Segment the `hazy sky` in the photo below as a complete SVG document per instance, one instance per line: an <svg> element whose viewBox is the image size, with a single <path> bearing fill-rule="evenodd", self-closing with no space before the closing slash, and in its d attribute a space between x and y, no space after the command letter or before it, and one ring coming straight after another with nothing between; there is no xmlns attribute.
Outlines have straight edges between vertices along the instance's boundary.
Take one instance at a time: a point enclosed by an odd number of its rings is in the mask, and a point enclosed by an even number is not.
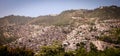
<svg viewBox="0 0 120 56"><path fill-rule="evenodd" d="M0 0L0 17L1 17L13 14L16 15L32 16L33 17L41 15L53 14L57 14L64 10L75 9L91 9L101 6L117 5L120 6L120 0Z"/></svg>

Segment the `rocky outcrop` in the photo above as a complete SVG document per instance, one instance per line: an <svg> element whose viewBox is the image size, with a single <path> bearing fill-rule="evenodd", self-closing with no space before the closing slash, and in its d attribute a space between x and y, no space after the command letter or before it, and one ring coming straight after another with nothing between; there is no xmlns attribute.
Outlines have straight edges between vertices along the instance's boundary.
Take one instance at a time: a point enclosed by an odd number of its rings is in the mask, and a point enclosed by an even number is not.
<svg viewBox="0 0 120 56"><path fill-rule="evenodd" d="M97 49L102 51L107 48L105 47L108 47L108 43L107 45L104 41L99 41L101 40L97 39L101 37L101 35L106 34L106 35L109 34L109 30L113 28L119 27L120 23L119 25L118 20L108 20L110 23L110 21L113 22L109 24L106 22L101 22L97 21L100 23L95 23L94 25L88 24L81 25L76 28L73 29L75 30L73 30L67 35L67 39L63 42L63 46L65 47L66 51L78 49L76 48L78 47L77 44L84 43L85 44L84 47L88 50L90 50L90 44L88 43L93 43L93 46L94 44L97 48ZM113 26L115 27L110 27Z"/></svg>
<svg viewBox="0 0 120 56"><path fill-rule="evenodd" d="M110 20L100 21L96 20L95 23L96 24L91 24L85 23L87 24L81 24L75 27L68 26L64 27L56 26L49 26L33 25L28 24L24 25L15 25L1 26L1 31L3 31L3 33L2 33L5 38L9 38L13 37L15 38L14 41L12 41L5 45L9 45L11 47L18 47L16 46L30 48L34 50L34 51L38 51L40 48L40 46L50 45L54 43L56 41L61 42L66 51L70 51L75 50L81 46L77 46L78 44L83 43L84 43L84 46L89 52L90 48L90 43L92 43L96 46L98 50L102 50L103 51L104 49L110 45L114 45L109 43L109 45L106 42L102 41L101 41L97 38L100 38L101 35L106 34L106 35L109 34L109 30L116 27L119 27L119 23L118 20L113 20L114 19ZM110 22L112 23L109 23ZM115 27L112 27L113 26Z"/></svg>
<svg viewBox="0 0 120 56"><path fill-rule="evenodd" d="M60 27L50 26L45 26L31 25L23 25L25 26L22 25L21 27L25 27L25 29L22 28L20 31L22 33L15 33L21 36L22 37L13 42L9 44L8 45L12 47L18 47L16 46L23 47L30 48L34 50L35 51L39 50L40 46L49 45L53 44L54 40L55 41L61 42L65 40L66 36L65 32L64 34L61 28Z"/></svg>
<svg viewBox="0 0 120 56"><path fill-rule="evenodd" d="M98 50L104 51L102 50L106 49L107 45L106 43L102 41L97 40L95 41L90 41L97 47L97 51Z"/></svg>
<svg viewBox="0 0 120 56"><path fill-rule="evenodd" d="M61 42L66 51L70 51L75 50L81 46L77 46L79 45L77 44L84 43L84 46L89 52L90 48L90 43L92 43L96 46L98 50L102 50L103 51L106 47L110 47L108 46L110 45L114 45L115 46L114 44L110 44L109 42L109 45L105 42L103 41L101 41L97 38L99 38L104 34L108 35L109 34L109 30L113 28L119 28L120 26L119 20L112 20L114 19L101 21L94 19L86 19L84 20L88 20L84 22L89 22L93 21L94 24L87 24L89 23L83 24L78 24L78 25L74 27L68 26L64 27L56 26L51 26L53 25L49 26L35 25L28 24L24 25L13 25L1 26L0 28L2 33L5 38L10 38L14 37L14 41L8 42L9 43L5 45L9 45L11 47L18 47L16 46L30 48L34 50L34 51L38 51L39 50L41 46L50 45L54 43L56 41ZM76 19L74 20L79 20L77 19ZM89 21L90 20L92 21Z"/></svg>

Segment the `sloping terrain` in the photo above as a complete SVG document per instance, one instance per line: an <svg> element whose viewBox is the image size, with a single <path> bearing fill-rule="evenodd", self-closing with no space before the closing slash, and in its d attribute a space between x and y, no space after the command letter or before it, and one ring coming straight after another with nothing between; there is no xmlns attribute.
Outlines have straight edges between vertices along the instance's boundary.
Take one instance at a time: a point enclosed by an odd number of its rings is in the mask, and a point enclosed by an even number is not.
<svg viewBox="0 0 120 56"><path fill-rule="evenodd" d="M111 6L102 6L94 10L90 13L89 12L87 16L93 18L91 17L95 18L95 17L99 18L103 20L104 19L119 19L120 18L119 14L120 15L119 11L120 13L120 7L114 6L115 5Z"/></svg>
<svg viewBox="0 0 120 56"><path fill-rule="evenodd" d="M6 16L2 18L0 18L0 25L9 25L22 24L24 25L25 24L29 21L33 19L32 17L19 16L9 15L10 16Z"/></svg>
<svg viewBox="0 0 120 56"><path fill-rule="evenodd" d="M51 15L35 17L35 18L20 16L13 16L15 15L7 16L5 17L0 19L0 45L7 45L10 47L24 47L32 49L35 51L37 51L41 48L38 47L51 45L55 42L58 42L64 47L66 51L76 50L80 45L82 43L84 44L84 48L86 48L88 52L89 50L90 52L90 45L91 43L97 47L97 50L101 50L102 51L107 48L112 47L120 47L120 36L119 32L120 26L120 7L114 6L104 6L106 7L102 7L92 10L83 10L85 9L77 10L70 10L64 11L60 14L55 16L51 16ZM114 29L119 29L117 30L112 30ZM110 37L111 36L113 37Z"/></svg>

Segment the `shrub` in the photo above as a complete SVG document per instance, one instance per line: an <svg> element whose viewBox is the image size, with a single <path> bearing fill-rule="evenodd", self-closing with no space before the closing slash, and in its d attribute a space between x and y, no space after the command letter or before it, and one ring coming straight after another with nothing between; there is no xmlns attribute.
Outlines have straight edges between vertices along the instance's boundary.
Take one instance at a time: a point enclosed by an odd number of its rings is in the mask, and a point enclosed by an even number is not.
<svg viewBox="0 0 120 56"><path fill-rule="evenodd" d="M107 42L116 44L120 44L120 28L115 28L109 31L110 33L110 35L106 36L108 35L104 35L99 38L101 40Z"/></svg>
<svg viewBox="0 0 120 56"><path fill-rule="evenodd" d="M11 48L6 46L1 46L0 49L0 56L34 56L34 55L33 51L28 49L22 48L17 48L19 47L15 48Z"/></svg>

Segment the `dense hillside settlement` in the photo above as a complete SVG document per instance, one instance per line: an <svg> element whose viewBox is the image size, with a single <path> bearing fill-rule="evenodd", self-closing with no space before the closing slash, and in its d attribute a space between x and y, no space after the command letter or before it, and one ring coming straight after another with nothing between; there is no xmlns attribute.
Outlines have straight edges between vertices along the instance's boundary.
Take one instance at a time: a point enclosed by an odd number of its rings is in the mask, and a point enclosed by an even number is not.
<svg viewBox="0 0 120 56"><path fill-rule="evenodd" d="M111 48L116 49L118 48L118 52L119 50L120 52L120 7L114 6L114 5L112 6L105 6L97 8L93 10L79 9L81 10L70 10L64 11L61 13L57 15L50 15L35 17L31 18L33 17L18 16L10 15L11 16L6 16L0 19L0 45L3 46L7 46L11 48L18 48L16 47L23 48L27 48L33 50L34 54L40 56L47 56L46 54L44 55L39 51L43 49L40 47L50 46L56 44L61 46L61 48L63 48L65 52L75 51L82 47L83 48L88 52L92 51L91 45L92 45L99 51L103 51L103 52L107 49ZM69 56L73 55L74 56L78 56L82 55L82 54L66 53L71 55L67 55ZM61 56L65 56L66 54L62 54ZM83 55L87 56L87 54L85 54ZM114 55L118 55L120 54L116 54ZM53 54L50 55L54 56ZM59 56L58 53L57 56ZM49 56L49 54L47 55ZM103 55L102 53L101 55Z"/></svg>

